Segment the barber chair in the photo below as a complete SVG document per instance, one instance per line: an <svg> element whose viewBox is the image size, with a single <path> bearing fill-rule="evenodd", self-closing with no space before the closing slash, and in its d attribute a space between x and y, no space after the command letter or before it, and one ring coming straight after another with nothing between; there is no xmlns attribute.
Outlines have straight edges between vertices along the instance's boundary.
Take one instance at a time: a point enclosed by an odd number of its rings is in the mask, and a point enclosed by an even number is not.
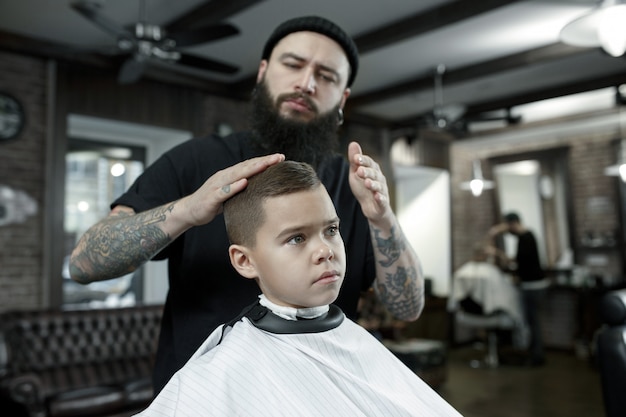
<svg viewBox="0 0 626 417"><path fill-rule="evenodd" d="M600 304L600 316L604 324L603 328L598 332L596 341L597 345L597 358L600 372L603 398L607 417L623 417L626 409L626 396L624 391L626 386L626 290L611 291L604 295Z"/></svg>
<svg viewBox="0 0 626 417"><path fill-rule="evenodd" d="M510 315L502 311L497 311L490 314L483 314L474 306L474 302L470 299L465 299L460 302L458 308L454 313L455 322L457 325L483 331L486 336L486 352L485 357L481 360L472 360L469 365L474 368L497 368L500 364L499 345L500 343L498 334L504 331L509 331L513 329L516 324Z"/></svg>

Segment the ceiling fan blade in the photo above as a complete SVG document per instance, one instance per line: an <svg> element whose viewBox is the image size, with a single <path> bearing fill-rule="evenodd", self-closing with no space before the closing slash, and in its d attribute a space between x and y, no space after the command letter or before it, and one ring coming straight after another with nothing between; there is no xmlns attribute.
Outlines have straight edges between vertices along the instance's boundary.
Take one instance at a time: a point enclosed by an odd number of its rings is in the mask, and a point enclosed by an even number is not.
<svg viewBox="0 0 626 417"><path fill-rule="evenodd" d="M147 58L140 56L136 55L127 59L122 65L118 74L118 82L121 84L131 84L139 80L143 74L145 70Z"/></svg>
<svg viewBox="0 0 626 417"><path fill-rule="evenodd" d="M238 28L230 24L213 24L205 27L182 32L168 34L167 38L175 41L177 47L183 47L201 44L239 34L240 32Z"/></svg>
<svg viewBox="0 0 626 417"><path fill-rule="evenodd" d="M239 68L229 64L214 60L210 59L202 58L198 56L186 54L181 54L180 58L177 62L177 64L193 67L202 70L215 72L227 74L233 74L240 70Z"/></svg>
<svg viewBox="0 0 626 417"><path fill-rule="evenodd" d="M191 28L200 28L214 23L227 21L230 18L266 0L213 0L198 2L197 6L192 8L182 15L171 21L165 25L166 32L170 33L183 32Z"/></svg>
<svg viewBox="0 0 626 417"><path fill-rule="evenodd" d="M120 25L99 13L99 6L93 2L85 1L75 1L71 3L71 7L76 11L102 29L112 35L118 38L124 38L134 42L134 38L133 34Z"/></svg>

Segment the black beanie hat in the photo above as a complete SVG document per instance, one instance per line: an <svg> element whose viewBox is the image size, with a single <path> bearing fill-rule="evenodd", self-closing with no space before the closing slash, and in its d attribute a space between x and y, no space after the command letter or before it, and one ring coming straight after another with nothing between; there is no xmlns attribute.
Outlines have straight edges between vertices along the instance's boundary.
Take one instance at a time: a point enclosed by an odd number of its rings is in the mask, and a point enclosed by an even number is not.
<svg viewBox="0 0 626 417"><path fill-rule="evenodd" d="M276 28L267 41L263 50L262 59L269 59L273 49L279 41L291 33L303 31L309 31L319 33L332 39L338 43L343 49L348 59L350 66L350 73L347 86L351 86L356 76L358 68L359 60L357 47L351 37L346 34L341 28L332 22L324 18L316 16L307 16L290 19L284 22Z"/></svg>

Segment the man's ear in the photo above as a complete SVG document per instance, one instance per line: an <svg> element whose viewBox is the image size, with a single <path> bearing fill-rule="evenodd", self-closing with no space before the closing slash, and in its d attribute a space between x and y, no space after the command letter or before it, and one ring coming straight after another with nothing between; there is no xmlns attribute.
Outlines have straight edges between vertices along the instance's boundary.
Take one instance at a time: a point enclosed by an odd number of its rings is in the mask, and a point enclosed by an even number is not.
<svg viewBox="0 0 626 417"><path fill-rule="evenodd" d="M339 107L343 110L344 107L347 100L351 93L351 89L350 88L346 88L342 94L342 97L340 101Z"/></svg>
<svg viewBox="0 0 626 417"><path fill-rule="evenodd" d="M229 246L229 254L230 260L232 265L239 274L246 278L250 279L254 279L258 277L255 265L250 255L249 250L250 249L245 246L234 244Z"/></svg>
<svg viewBox="0 0 626 417"><path fill-rule="evenodd" d="M268 60L264 60L266 59L262 60L261 60L258 71L257 76L257 81L256 79L257 84L263 80L265 73L267 69L268 64Z"/></svg>

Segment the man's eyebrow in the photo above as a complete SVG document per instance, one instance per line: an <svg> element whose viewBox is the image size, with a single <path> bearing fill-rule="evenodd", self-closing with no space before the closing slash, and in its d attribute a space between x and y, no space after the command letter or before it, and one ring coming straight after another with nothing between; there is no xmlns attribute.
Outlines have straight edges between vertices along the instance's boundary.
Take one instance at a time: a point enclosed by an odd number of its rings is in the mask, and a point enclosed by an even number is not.
<svg viewBox="0 0 626 417"><path fill-rule="evenodd" d="M280 55L279 59L284 59L291 58L295 59L299 61L305 61L307 60L303 57L296 54L292 52L285 52Z"/></svg>

